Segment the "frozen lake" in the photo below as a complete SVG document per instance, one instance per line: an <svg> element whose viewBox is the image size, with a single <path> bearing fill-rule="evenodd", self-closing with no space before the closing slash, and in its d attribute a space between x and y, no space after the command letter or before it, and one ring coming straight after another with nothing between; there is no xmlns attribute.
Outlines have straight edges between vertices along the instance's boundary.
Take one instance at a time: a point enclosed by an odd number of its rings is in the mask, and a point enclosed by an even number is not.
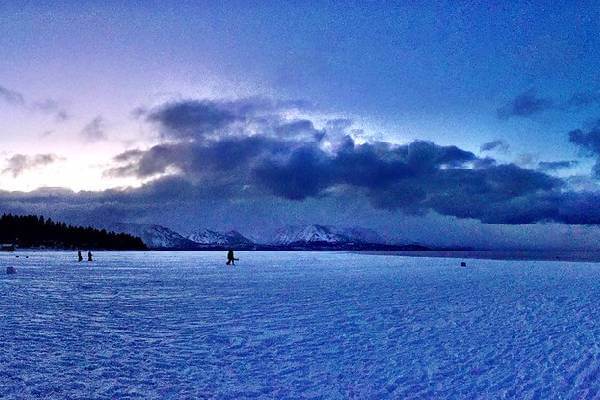
<svg viewBox="0 0 600 400"><path fill-rule="evenodd" d="M236 267L225 266L225 252L95 253L96 262L77 264L74 252L22 252L14 254L0 253L0 399L45 398L65 399L116 398L162 399L209 398L229 399L250 398L492 398L600 398L600 264L571 262L467 260L467 268L458 267L460 260L338 253L278 252L236 253L241 259ZM4 275L7 264L17 266L17 275Z"/></svg>

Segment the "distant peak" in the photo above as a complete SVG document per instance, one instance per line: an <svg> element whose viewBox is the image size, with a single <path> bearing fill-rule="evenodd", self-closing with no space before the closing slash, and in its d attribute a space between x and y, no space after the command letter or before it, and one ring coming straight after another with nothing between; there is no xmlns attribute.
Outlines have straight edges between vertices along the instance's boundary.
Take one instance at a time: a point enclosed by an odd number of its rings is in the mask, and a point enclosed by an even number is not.
<svg viewBox="0 0 600 400"><path fill-rule="evenodd" d="M205 228L202 228L195 231L188 236L188 239L203 245L217 245L221 246L228 245L248 245L254 243L237 231L233 230L222 232Z"/></svg>
<svg viewBox="0 0 600 400"><path fill-rule="evenodd" d="M338 228L333 226L317 224L311 224L299 226L289 226L279 229L276 233L274 244L281 245L287 245L295 243L328 243L332 244L337 243L343 244L350 243L385 243L385 240L376 232L370 229L357 227L349 228Z"/></svg>

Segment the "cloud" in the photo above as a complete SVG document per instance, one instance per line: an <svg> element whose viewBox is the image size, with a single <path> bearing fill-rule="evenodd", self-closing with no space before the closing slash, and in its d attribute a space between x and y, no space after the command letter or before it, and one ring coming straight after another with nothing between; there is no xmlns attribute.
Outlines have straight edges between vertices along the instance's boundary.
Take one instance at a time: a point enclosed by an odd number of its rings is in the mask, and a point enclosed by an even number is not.
<svg viewBox="0 0 600 400"><path fill-rule="evenodd" d="M555 104L553 100L549 98L542 98L537 96L537 92L533 89L531 89L514 98L514 99L497 109L497 114L500 119L508 119L512 117L528 117L555 107Z"/></svg>
<svg viewBox="0 0 600 400"><path fill-rule="evenodd" d="M353 139L347 136L344 144L333 155L320 147L320 140L314 137L311 141L276 138L258 135L243 137L227 137L221 140L159 144L145 151L129 151L114 158L117 163L126 163L107 170L107 175L114 176L134 175L139 178L147 178L165 173L169 170L175 170L191 181L204 183L227 182L240 188L249 186L285 198L299 200L318 195L324 190L337 185L350 185L371 189L384 186L405 177L429 174L443 167L459 167L477 159L476 155L453 146L439 146L433 143L417 141L406 145L398 146L383 142L356 144Z"/></svg>
<svg viewBox="0 0 600 400"><path fill-rule="evenodd" d="M564 160L566 161L543 162L539 162L538 169L542 171L554 171L562 169L568 169L576 167L580 163L575 160Z"/></svg>
<svg viewBox="0 0 600 400"><path fill-rule="evenodd" d="M295 100L280 101L259 97L251 97L234 100L210 100L206 99L174 101L149 109L139 108L135 110L136 115L157 126L159 132L164 138L173 139L202 139L217 136L224 136L246 135L253 132L265 135L269 134L275 136L279 134L294 135L309 133L315 135L319 135L312 125L312 121L305 120L285 121L290 124L287 128L282 126L281 114L288 111L299 110L304 110L311 107L306 102Z"/></svg>
<svg viewBox="0 0 600 400"><path fill-rule="evenodd" d="M6 88L7 87L0 86L0 99L9 104L27 109L34 112L40 112L47 114L54 115L55 119L59 122L69 119L69 114L61 104L57 100L48 98L48 99L34 101L30 102L26 101L25 96L20 92Z"/></svg>
<svg viewBox="0 0 600 400"><path fill-rule="evenodd" d="M499 164L491 157L480 158L471 152L452 146L444 146L425 141L397 144L381 141L358 142L350 133L351 121L325 123L319 129L311 119L286 119L285 112L272 108L248 107L245 112L239 112L239 103L202 100L195 104L203 104L197 110L217 110L228 118L201 118L200 128L194 129L195 118L186 117L169 126L169 141L144 150L130 150L115 157L113 167L106 171L107 175L147 178L170 176L179 179L194 188L203 188L203 194L234 201L251 198L276 198L285 201L300 202L312 199L324 199L332 195L361 197L375 209L400 210L408 214L423 214L433 211L439 214L497 224L527 224L544 221L587 223L597 223L596 215L584 216L582 210L570 209L571 205L584 203L599 196L593 193L569 192L564 180L548 175L540 170L524 168L513 164ZM503 142L487 144L486 149L503 148ZM174 102L163 106L173 110L180 109ZM559 166L542 164L549 168ZM159 129L166 128L162 121Z"/></svg>
<svg viewBox="0 0 600 400"><path fill-rule="evenodd" d="M147 114L146 119L159 125L163 135L180 138L189 138L200 137L225 127L237 120L244 118L237 110L232 110L224 104L217 103L204 100L201 101L195 100L167 104L151 111Z"/></svg>
<svg viewBox="0 0 600 400"><path fill-rule="evenodd" d="M9 104L13 105L17 105L21 106L25 104L24 96L20 93L2 86L0 86L0 99Z"/></svg>
<svg viewBox="0 0 600 400"><path fill-rule="evenodd" d="M492 224L527 224L550 221L572 224L600 224L600 211L595 206L600 200L600 192L566 192L562 190L562 181L539 172L522 169L513 165L503 165L481 170L459 169L440 170L424 179L408 178L368 190L355 187L337 192L325 193L318 189L323 186L322 180L308 188L300 190L303 195L320 193L316 199L326 203L328 198L333 198L338 207L358 202L371 201L374 209L393 210L419 215L433 211L442 215L473 219ZM231 210L236 208L235 204L258 204L261 211L279 202L289 211L305 202L293 200L297 192L286 188L281 195L252 191L246 192L228 182L194 183L182 176L168 176L150 182L139 188L105 190L101 192L74 192L58 188L53 188L26 193L18 192L0 192L0 208L5 211L22 212L39 212L53 215L57 213L71 220L99 223L139 219L165 219L166 215L184 219L201 212L213 213L219 218L230 219L222 209ZM292 185L297 191L302 185ZM318 207L320 203L313 203L313 207ZM361 207L366 211L369 207L365 205Z"/></svg>
<svg viewBox="0 0 600 400"><path fill-rule="evenodd" d="M480 146L480 152L496 151L500 153L504 153L505 154L509 152L509 144L503 140L496 140L484 143Z"/></svg>
<svg viewBox="0 0 600 400"><path fill-rule="evenodd" d="M576 110L595 105L600 103L600 91L596 90L591 90L576 92L571 95L568 100L564 101L557 100L550 98L545 98L539 97L534 89L529 90L517 96L512 100L497 109L497 116L501 119L508 119L512 117L528 117L551 109L555 110L566 111Z"/></svg>
<svg viewBox="0 0 600 400"><path fill-rule="evenodd" d="M97 116L81 129L80 134L85 140L90 142L94 142L107 139L105 131L106 127L106 123L103 117Z"/></svg>
<svg viewBox="0 0 600 400"><path fill-rule="evenodd" d="M586 208L600 199L600 193L592 190L573 191L573 184L543 171L559 168L558 164L540 164L534 169L512 164L502 164L490 157L482 157L458 147L417 140L402 144L356 138L352 121L339 119L326 120L311 118L300 112L289 112L294 103L285 104L252 98L230 101L201 99L167 103L144 111L139 115L160 132L164 141L146 149L131 149L114 157L112 164L105 172L106 176L135 176L148 182L139 188L75 193L57 189L27 193L0 192L0 205L9 210L45 208L101 220L124 220L170 215L193 215L203 206L212 211L231 204L260 204L268 209L272 204L284 204L283 208L314 202L316 208L323 202L342 208L351 203L379 212L399 212L412 215L438 214L463 219L471 219L491 224L528 224L551 221L563 223L600 224L600 213ZM570 133L571 140L596 155L600 149L593 131ZM502 149L503 141L482 146L485 151ZM21 165L36 165L30 162L15 163L16 170ZM99 131L103 134L101 118Z"/></svg>
<svg viewBox="0 0 600 400"><path fill-rule="evenodd" d="M60 160L63 158L53 154L39 154L31 156L22 154L16 154L6 160L8 165L2 172L4 175L9 173L16 177L20 175L27 170L33 169L45 166Z"/></svg>
<svg viewBox="0 0 600 400"><path fill-rule="evenodd" d="M600 178L600 120L586 132L581 129L577 129L569 132L569 141L579 146L585 156L596 158L596 163L593 168L593 174L596 178Z"/></svg>
<svg viewBox="0 0 600 400"><path fill-rule="evenodd" d="M114 157L114 160L118 162L125 162L137 159L138 159L145 153L141 150L137 149L132 149L119 154L118 155Z"/></svg>
<svg viewBox="0 0 600 400"><path fill-rule="evenodd" d="M600 103L600 91L595 91L592 90L579 92L574 93L568 101L566 105L567 107L580 108L589 106Z"/></svg>
<svg viewBox="0 0 600 400"><path fill-rule="evenodd" d="M581 129L573 130L569 132L569 141L579 146L583 150L590 156L595 156L600 155L600 120L590 129L586 132Z"/></svg>
<svg viewBox="0 0 600 400"><path fill-rule="evenodd" d="M514 162L516 164L523 167L530 167L537 163L537 161L539 157L537 154L529 153L520 153L522 154L518 154Z"/></svg>
<svg viewBox="0 0 600 400"><path fill-rule="evenodd" d="M61 122L68 120L71 116L69 114L59 102L53 99L46 99L41 101L36 101L31 104L30 108L36 111L39 111L48 114L54 115L56 121Z"/></svg>

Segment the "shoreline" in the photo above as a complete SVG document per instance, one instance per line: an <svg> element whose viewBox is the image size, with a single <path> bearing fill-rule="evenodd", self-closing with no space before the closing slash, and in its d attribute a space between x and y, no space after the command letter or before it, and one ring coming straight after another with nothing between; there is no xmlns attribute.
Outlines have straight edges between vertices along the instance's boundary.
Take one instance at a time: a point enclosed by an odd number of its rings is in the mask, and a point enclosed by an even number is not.
<svg viewBox="0 0 600 400"><path fill-rule="evenodd" d="M548 250L479 250L457 251L439 251L434 250L430 251L361 251L352 253L378 255L415 257L446 258L483 259L492 260L529 261L555 261L578 262L600 262L600 251L588 251L580 250L570 251Z"/></svg>

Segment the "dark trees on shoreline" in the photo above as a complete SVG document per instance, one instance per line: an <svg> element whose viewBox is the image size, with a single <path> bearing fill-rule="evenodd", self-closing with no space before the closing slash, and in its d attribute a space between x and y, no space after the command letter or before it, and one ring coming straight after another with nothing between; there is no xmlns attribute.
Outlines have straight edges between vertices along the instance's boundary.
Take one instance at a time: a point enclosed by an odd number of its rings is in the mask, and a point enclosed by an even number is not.
<svg viewBox="0 0 600 400"><path fill-rule="evenodd" d="M6 243L15 244L19 247L24 248L83 249L126 250L143 250L147 248L140 238L124 233L109 232L104 229L98 229L90 227L73 226L60 222L54 222L52 219L34 215L21 215L3 214L0 218L0 243Z"/></svg>

